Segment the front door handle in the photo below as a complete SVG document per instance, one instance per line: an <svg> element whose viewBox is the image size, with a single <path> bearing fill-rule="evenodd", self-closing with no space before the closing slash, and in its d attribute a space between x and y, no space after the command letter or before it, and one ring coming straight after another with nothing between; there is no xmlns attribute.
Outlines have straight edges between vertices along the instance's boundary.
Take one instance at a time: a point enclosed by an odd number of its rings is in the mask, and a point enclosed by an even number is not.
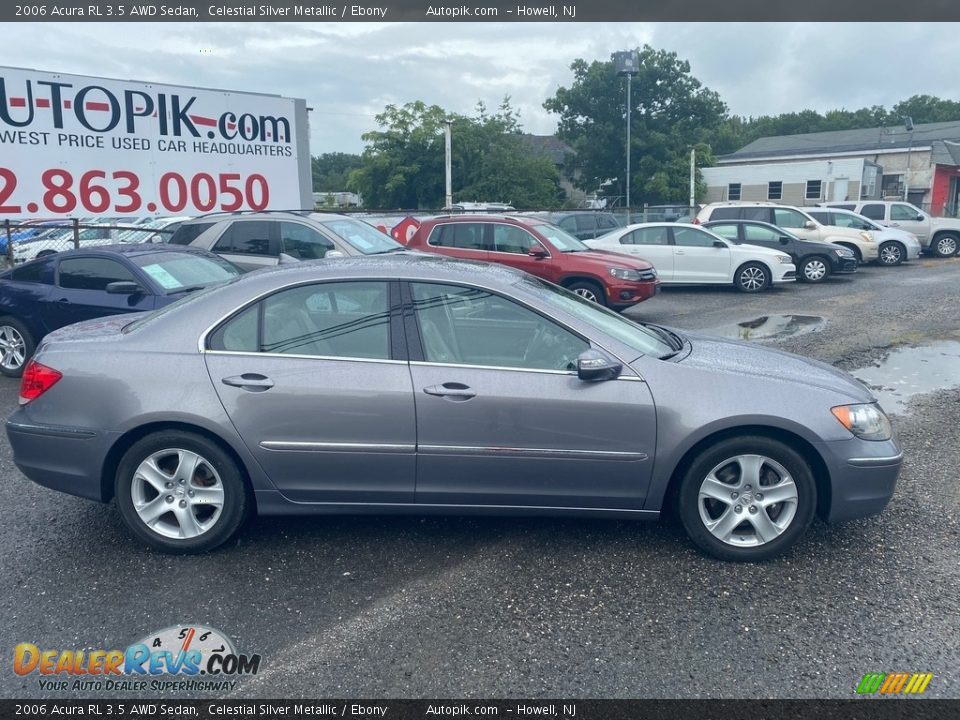
<svg viewBox="0 0 960 720"><path fill-rule="evenodd" d="M462 401L471 399L477 395L469 386L460 383L452 382L448 382L441 385L436 385L423 388L424 393L431 395L448 398L452 400Z"/></svg>
<svg viewBox="0 0 960 720"><path fill-rule="evenodd" d="M685 253L685 251L681 250L675 250L674 253L676 255L684 255Z"/></svg>
<svg viewBox="0 0 960 720"><path fill-rule="evenodd" d="M273 387L274 383L270 378L256 373L246 373L241 375L222 378L222 384L236 387L253 392L263 392Z"/></svg>

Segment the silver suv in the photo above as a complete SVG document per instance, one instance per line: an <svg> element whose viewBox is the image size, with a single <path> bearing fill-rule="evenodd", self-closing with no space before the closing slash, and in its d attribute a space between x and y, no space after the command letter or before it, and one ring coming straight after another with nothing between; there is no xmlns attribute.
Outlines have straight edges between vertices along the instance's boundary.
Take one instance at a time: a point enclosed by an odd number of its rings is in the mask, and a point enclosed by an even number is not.
<svg viewBox="0 0 960 720"><path fill-rule="evenodd" d="M189 245L214 252L243 269L248 270L301 261L335 257L369 255L401 250L403 246L365 222L339 214L314 213L307 211L264 211L245 213L226 213L206 215L182 224L170 239L171 244Z"/></svg>
<svg viewBox="0 0 960 720"><path fill-rule="evenodd" d="M883 225L900 229L916 235L925 251L937 257L950 257L957 254L960 243L960 219L933 217L910 203L899 201L886 201L863 200L855 201L819 203L824 207L833 207L853 211Z"/></svg>

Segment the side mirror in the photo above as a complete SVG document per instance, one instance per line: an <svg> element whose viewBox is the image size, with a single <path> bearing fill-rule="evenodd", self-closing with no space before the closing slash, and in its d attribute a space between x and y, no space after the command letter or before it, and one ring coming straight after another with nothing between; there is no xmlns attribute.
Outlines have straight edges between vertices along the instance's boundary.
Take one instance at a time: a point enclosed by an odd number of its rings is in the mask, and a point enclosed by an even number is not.
<svg viewBox="0 0 960 720"><path fill-rule="evenodd" d="M546 249L539 245L534 245L536 246L531 246L528 250L528 255L535 258L540 259L544 259L548 257Z"/></svg>
<svg viewBox="0 0 960 720"><path fill-rule="evenodd" d="M138 283L130 281L114 281L106 285L105 289L107 293L111 294L130 295L142 293L143 289Z"/></svg>
<svg viewBox="0 0 960 720"><path fill-rule="evenodd" d="M714 240L713 243L713 247L718 248L726 248L728 247L726 243L720 240Z"/></svg>
<svg viewBox="0 0 960 720"><path fill-rule="evenodd" d="M596 382L616 379L622 372L622 365L601 351L593 349L588 349L579 355L577 359L577 373L580 380L587 382Z"/></svg>
<svg viewBox="0 0 960 720"><path fill-rule="evenodd" d="M780 236L779 240L780 244L784 245L788 245L790 242L790 238L786 236Z"/></svg>
<svg viewBox="0 0 960 720"><path fill-rule="evenodd" d="M918 214L916 219L918 220L916 221L923 221L926 219L924 215L920 214Z"/></svg>
<svg viewBox="0 0 960 720"><path fill-rule="evenodd" d="M817 226L815 222L811 220L807 220L804 224L803 228L810 229L816 229Z"/></svg>

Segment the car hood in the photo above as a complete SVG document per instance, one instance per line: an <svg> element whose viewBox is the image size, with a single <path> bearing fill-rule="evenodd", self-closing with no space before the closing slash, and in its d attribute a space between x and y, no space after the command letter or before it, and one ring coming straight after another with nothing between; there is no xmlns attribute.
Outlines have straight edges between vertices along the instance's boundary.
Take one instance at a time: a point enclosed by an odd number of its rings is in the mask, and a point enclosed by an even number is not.
<svg viewBox="0 0 960 720"><path fill-rule="evenodd" d="M876 400L865 386L847 373L819 361L751 343L724 339L682 331L693 347L691 352L680 361L682 365L698 367L708 371L745 377L758 377L808 387L814 387L839 393L856 402L872 403Z"/></svg>
<svg viewBox="0 0 960 720"><path fill-rule="evenodd" d="M935 217L931 217L930 222L932 227L956 230L960 232L960 220L952 218Z"/></svg>
<svg viewBox="0 0 960 720"><path fill-rule="evenodd" d="M645 260L620 253L601 249L592 249L588 251L581 251L570 253L562 253L566 259L574 259L585 264L599 268L606 268L612 265L629 269L646 270L653 268L653 265Z"/></svg>
<svg viewBox="0 0 960 720"><path fill-rule="evenodd" d="M784 250L780 250L763 246L748 244L750 243L740 243L729 246L731 250L740 250L748 252L752 255L757 255L774 257L789 254Z"/></svg>

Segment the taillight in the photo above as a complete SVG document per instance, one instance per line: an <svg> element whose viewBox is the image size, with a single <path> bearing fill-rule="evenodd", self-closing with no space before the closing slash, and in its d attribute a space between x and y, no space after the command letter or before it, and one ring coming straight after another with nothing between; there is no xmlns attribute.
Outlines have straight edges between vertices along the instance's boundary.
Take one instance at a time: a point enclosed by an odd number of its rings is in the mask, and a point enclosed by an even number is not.
<svg viewBox="0 0 960 720"><path fill-rule="evenodd" d="M46 366L31 359L27 364L23 372L20 391L19 404L24 405L41 396L62 378L62 373L52 368Z"/></svg>
<svg viewBox="0 0 960 720"><path fill-rule="evenodd" d="M691 224L698 225L702 224L698 217L694 217L692 220Z"/></svg>

